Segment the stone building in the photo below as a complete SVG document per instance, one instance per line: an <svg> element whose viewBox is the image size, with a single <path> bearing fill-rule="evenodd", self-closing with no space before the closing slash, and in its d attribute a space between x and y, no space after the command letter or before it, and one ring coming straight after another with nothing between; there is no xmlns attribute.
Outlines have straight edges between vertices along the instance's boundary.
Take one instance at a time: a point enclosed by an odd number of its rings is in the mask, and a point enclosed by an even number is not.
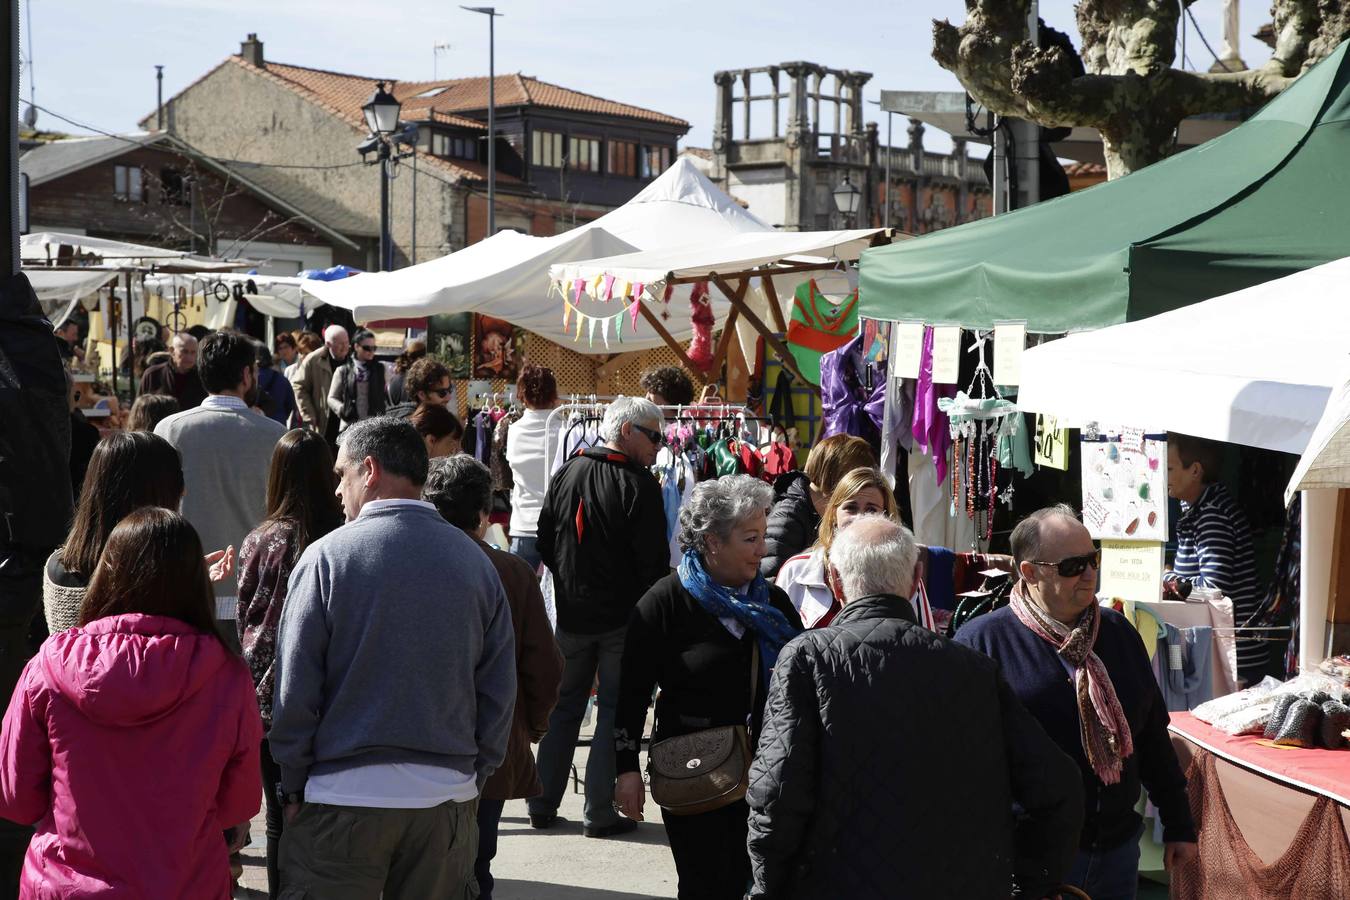
<svg viewBox="0 0 1350 900"><path fill-rule="evenodd" d="M404 82L289 65L265 59L263 42L251 33L241 49L166 102L163 128L202 153L221 158L269 165L282 178L324 198L373 227L379 226L379 169L363 164L355 148L368 136L361 107L382 79L403 105L402 118L419 126L417 159L400 162L391 186L391 229L396 267L440 256L486 237L486 133L488 78ZM497 123L496 226L546 236L596 217L630 199L674 160L677 141L690 127L679 118L578 92L520 74L498 75L495 84ZM364 268L375 268L377 252L370 250ZM151 113L140 125L152 129L158 116Z"/></svg>
<svg viewBox="0 0 1350 900"><path fill-rule="evenodd" d="M762 220L788 231L889 225L914 235L990 215L991 194L979 160L968 157L965 142L956 140L953 154L930 153L923 148L924 126L916 120L908 120L908 144L888 149L881 141L877 123L864 122L863 91L871 73L834 69L807 62L789 62L778 65L717 72L714 77L717 90L710 177ZM846 179L862 193L854 223L846 222L837 210L831 193ZM889 152L891 177L888 191L885 169Z"/></svg>

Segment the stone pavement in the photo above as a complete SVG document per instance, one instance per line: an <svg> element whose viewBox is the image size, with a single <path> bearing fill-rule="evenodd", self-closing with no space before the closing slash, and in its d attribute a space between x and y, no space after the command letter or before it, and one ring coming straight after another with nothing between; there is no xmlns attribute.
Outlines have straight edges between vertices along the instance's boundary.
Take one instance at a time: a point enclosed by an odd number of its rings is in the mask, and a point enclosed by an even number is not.
<svg viewBox="0 0 1350 900"><path fill-rule="evenodd" d="M569 821L545 832L530 828L525 800L508 802L500 825L498 854L493 865L496 900L639 900L676 897L677 880L658 809L648 800L646 811L649 819L635 832L613 839L586 839L581 833L582 797L570 783L559 812ZM266 897L265 843L264 817L261 813L252 821L252 845L244 850L244 873L236 900L253 900ZM588 748L579 747L575 758L579 773L583 773Z"/></svg>

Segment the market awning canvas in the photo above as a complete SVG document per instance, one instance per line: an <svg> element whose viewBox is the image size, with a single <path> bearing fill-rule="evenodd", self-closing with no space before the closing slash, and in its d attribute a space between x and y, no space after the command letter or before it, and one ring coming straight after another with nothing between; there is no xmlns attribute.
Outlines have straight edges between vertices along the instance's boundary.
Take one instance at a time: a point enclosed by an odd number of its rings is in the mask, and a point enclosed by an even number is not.
<svg viewBox="0 0 1350 900"><path fill-rule="evenodd" d="M1344 357L1343 378L1334 391L1286 490L1286 502L1291 501L1295 491L1321 489L1350 489L1350 350Z"/></svg>
<svg viewBox="0 0 1350 900"><path fill-rule="evenodd" d="M1350 66L1345 43L1240 127L1206 143L1117 180L1012 213L936 232L906 243L864 252L861 262L861 314L874 318L987 328L1000 321L1026 321L1029 332L1059 333L1094 329L1138 319L1214 297L1350 255Z"/></svg>
<svg viewBox="0 0 1350 900"><path fill-rule="evenodd" d="M1348 258L1143 320L1061 338L1024 352L1017 404L1024 410L1056 415L1065 426L1078 427L1091 421L1179 432L1232 443L1298 454L1307 448L1334 388L1341 383L1350 350L1350 262Z"/></svg>
<svg viewBox="0 0 1350 900"><path fill-rule="evenodd" d="M554 264L618 255L646 249L730 238L743 233L773 233L773 229L743 209L686 160L680 160L626 204L587 224L550 238L503 232L439 259L387 273L368 273L333 282L305 282L304 290L326 302L350 310L358 321L469 312L491 315L582 352L605 353L618 349L581 339L563 322L563 306L556 294L550 297L549 270ZM662 346L665 340L652 328L625 332L621 349L627 351ZM693 333L687 314L670 318L670 333L686 341ZM719 322L727 316L728 304L716 296L712 307Z"/></svg>

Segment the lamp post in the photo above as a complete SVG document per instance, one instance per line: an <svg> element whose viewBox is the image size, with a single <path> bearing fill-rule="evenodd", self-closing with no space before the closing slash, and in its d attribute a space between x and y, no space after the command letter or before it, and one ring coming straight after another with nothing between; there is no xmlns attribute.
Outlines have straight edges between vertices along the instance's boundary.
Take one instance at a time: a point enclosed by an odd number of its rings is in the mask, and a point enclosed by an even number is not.
<svg viewBox="0 0 1350 900"><path fill-rule="evenodd" d="M851 183L850 176L846 173L842 182L832 193L833 198L837 211L845 217L846 225L851 228L860 204L861 194L858 188Z"/></svg>
<svg viewBox="0 0 1350 900"><path fill-rule="evenodd" d="M494 7L480 7L460 6L464 10L486 15L489 19L489 94L488 117L488 238L495 233L495 71L495 18L504 15L497 12Z"/></svg>
<svg viewBox="0 0 1350 900"><path fill-rule="evenodd" d="M377 159L370 163L380 165L380 210L379 271L390 271L393 267L393 250L390 232L389 186L392 163L408 154L395 154L392 138L399 129L400 102L386 90L386 82L378 82L376 90L361 108L371 136L357 148L363 157L374 150ZM403 134L398 137L402 143Z"/></svg>

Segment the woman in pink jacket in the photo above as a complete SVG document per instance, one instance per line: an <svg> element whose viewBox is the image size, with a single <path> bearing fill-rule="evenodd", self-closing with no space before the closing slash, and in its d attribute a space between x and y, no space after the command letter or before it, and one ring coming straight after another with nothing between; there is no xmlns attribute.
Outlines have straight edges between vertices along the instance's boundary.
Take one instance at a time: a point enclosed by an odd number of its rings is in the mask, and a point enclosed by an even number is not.
<svg viewBox="0 0 1350 900"><path fill-rule="evenodd" d="M146 507L132 513L111 532L84 601L78 627L51 636L25 668L5 714L0 742L0 816L36 827L21 874L21 898L230 898L231 884L225 830L247 822L260 808L259 749L262 729L249 671L215 633L213 597L198 536L182 516L161 508Z"/></svg>

